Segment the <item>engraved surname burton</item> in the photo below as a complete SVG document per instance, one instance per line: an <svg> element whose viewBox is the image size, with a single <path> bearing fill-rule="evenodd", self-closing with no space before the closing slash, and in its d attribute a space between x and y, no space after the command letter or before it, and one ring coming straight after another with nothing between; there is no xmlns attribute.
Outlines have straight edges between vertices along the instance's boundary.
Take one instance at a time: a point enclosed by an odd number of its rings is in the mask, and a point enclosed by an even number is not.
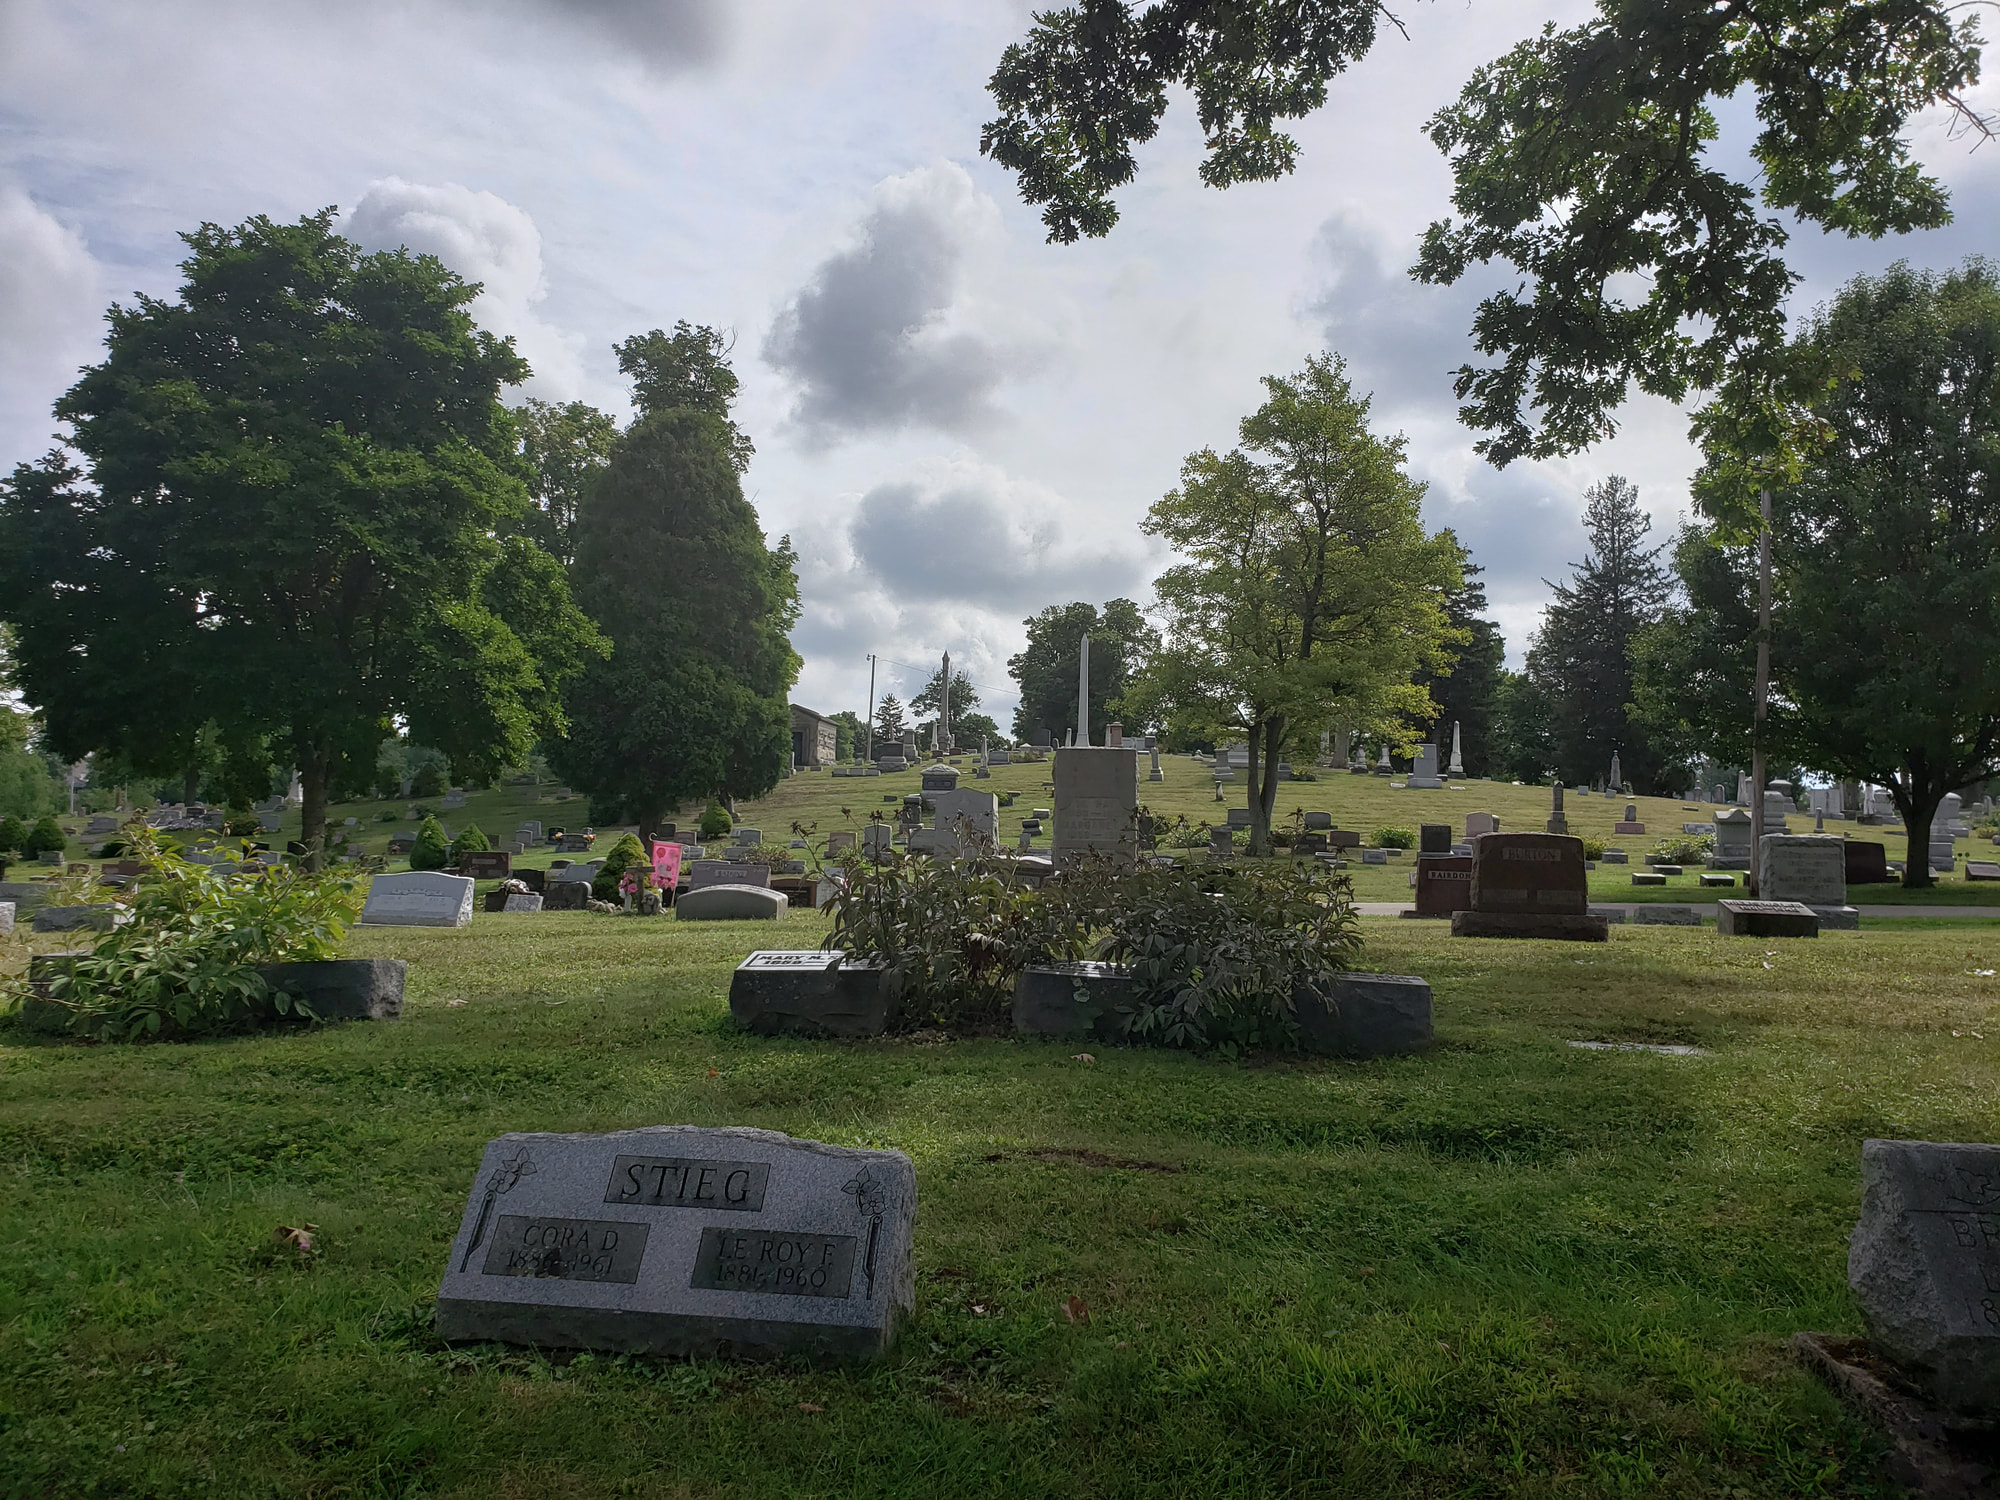
<svg viewBox="0 0 2000 1500"><path fill-rule="evenodd" d="M854 1236L708 1227L703 1230L689 1284L690 1288L843 1299L849 1298L857 1241Z"/></svg>
<svg viewBox="0 0 2000 1500"><path fill-rule="evenodd" d="M763 1206L770 1169L767 1163L619 1154L615 1159L603 1201L610 1203L759 1212Z"/></svg>

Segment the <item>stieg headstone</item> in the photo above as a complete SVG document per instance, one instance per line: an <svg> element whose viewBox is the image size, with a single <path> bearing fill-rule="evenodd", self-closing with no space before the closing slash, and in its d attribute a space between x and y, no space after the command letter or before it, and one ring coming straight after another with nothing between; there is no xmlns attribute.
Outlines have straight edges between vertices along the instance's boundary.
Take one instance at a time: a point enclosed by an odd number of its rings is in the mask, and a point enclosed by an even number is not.
<svg viewBox="0 0 2000 1500"><path fill-rule="evenodd" d="M901 1152L842 1148L757 1129L662 1126L604 1134L509 1134L488 1143L440 1287L435 1321L442 1337L682 1356L872 1355L885 1351L913 1309L914 1168Z"/></svg>
<svg viewBox="0 0 2000 1500"><path fill-rule="evenodd" d="M475 883L470 877L429 872L373 876L359 923L366 925L462 927L471 922Z"/></svg>

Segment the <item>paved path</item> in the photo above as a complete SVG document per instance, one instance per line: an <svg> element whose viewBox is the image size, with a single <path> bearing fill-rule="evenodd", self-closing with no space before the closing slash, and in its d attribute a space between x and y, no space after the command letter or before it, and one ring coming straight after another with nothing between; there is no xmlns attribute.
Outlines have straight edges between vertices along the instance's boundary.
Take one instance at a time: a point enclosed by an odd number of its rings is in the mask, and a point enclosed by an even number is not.
<svg viewBox="0 0 2000 1500"><path fill-rule="evenodd" d="M2000 919L2000 906L1946 906L1857 904L1856 909L1862 918L1937 918ZM1685 905L1703 908L1705 919L1712 922L1714 918L1714 901L1692 901L1681 903L1634 903L1592 902L1592 909L1622 909L1629 923L1634 912L1646 906L1663 905ZM1412 903L1356 902L1356 909L1361 915L1394 917L1414 909Z"/></svg>

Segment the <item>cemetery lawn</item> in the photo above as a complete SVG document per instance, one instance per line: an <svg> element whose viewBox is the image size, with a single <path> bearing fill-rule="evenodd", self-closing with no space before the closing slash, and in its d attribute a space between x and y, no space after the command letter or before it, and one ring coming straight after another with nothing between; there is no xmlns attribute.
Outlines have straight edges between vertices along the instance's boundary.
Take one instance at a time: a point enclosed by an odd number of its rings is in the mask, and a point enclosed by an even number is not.
<svg viewBox="0 0 2000 1500"><path fill-rule="evenodd" d="M1246 1062L1107 1047L909 1038L860 1045L752 1039L729 1026L728 971L752 946L810 946L825 929L810 913L771 926L481 913L467 932L368 929L348 951L411 961L403 1021L190 1045L91 1047L0 1035L0 1494L764 1497L1877 1495L1881 1448L1785 1352L1793 1331L1859 1332L1844 1273L1864 1136L1990 1141L2000 1129L2000 937L1991 929L1886 928L1792 943L1720 939L1712 930L1616 929L1605 946L1451 939L1440 924L1368 919L1367 967L1426 975L1436 988L1439 1046L1429 1057L1367 1063L1262 1056ZM509 1130L604 1130L655 1123L742 1124L911 1154L919 1175L917 1320L886 1361L845 1371L440 1346L430 1304L484 1141ZM1571 1048L1574 1040L1696 1044L1700 1056ZM309 1257L278 1242L279 1227L313 1226Z"/></svg>

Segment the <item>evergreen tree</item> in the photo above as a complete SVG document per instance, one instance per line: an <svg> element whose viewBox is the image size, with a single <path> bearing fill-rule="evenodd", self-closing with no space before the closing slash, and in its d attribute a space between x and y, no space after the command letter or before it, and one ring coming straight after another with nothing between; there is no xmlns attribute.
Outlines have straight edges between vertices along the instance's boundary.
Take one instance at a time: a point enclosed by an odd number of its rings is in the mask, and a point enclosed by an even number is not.
<svg viewBox="0 0 2000 1500"><path fill-rule="evenodd" d="M899 743L908 727L903 705L893 694L887 694L878 702L875 716L874 737L878 750L885 744Z"/></svg>
<svg viewBox="0 0 2000 1500"><path fill-rule="evenodd" d="M451 850L440 821L433 815L427 815L420 824L408 858L412 870L442 870L451 862Z"/></svg>
<svg viewBox="0 0 2000 1500"><path fill-rule="evenodd" d="M1548 743L1556 770L1566 782L1595 784L1608 778L1612 756L1619 755L1623 777L1645 793L1661 789L1666 771L1644 730L1631 716L1633 639L1660 618L1671 596L1671 580L1657 560L1665 545L1645 546L1652 518L1638 508L1638 490L1620 476L1612 476L1587 490L1583 522L1591 547L1566 584L1550 584L1555 596L1527 653L1527 675L1546 703Z"/></svg>
<svg viewBox="0 0 2000 1500"><path fill-rule="evenodd" d="M1440 710L1424 736L1438 746L1441 769L1448 759L1454 723L1458 725L1466 775L1479 778L1494 774L1504 761L1495 742L1495 714L1505 649L1497 622L1483 617L1488 603L1480 576L1483 571L1460 546L1462 586L1444 596L1445 613L1456 643L1446 648L1456 656L1447 672L1420 672L1417 680Z"/></svg>
<svg viewBox="0 0 2000 1500"><path fill-rule="evenodd" d="M622 809L648 840L664 816L689 799L756 797L774 786L790 762L788 694L800 664L787 639L799 607L790 541L769 547L738 477L749 447L725 414L736 384L719 334L681 324L671 336L655 331L619 345L621 366L634 376L639 414L584 497L577 523L576 596L613 645L612 657L583 671L566 702L572 731L551 748L551 761L599 807Z"/></svg>

